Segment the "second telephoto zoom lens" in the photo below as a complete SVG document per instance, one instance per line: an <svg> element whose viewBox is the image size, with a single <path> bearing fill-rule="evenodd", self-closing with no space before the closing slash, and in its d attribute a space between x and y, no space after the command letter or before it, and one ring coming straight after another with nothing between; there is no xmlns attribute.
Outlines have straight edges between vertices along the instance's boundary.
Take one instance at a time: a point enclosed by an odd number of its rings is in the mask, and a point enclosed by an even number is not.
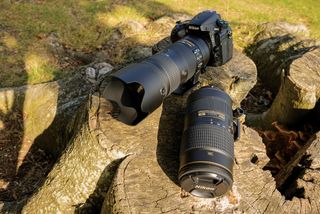
<svg viewBox="0 0 320 214"><path fill-rule="evenodd" d="M228 94L215 87L204 87L194 92L188 97L184 128L180 150L180 164L178 177L181 187L186 191L197 197L209 198L221 196L227 192L232 187L233 181L232 173L234 160L234 138L235 128L232 107L232 101Z"/></svg>

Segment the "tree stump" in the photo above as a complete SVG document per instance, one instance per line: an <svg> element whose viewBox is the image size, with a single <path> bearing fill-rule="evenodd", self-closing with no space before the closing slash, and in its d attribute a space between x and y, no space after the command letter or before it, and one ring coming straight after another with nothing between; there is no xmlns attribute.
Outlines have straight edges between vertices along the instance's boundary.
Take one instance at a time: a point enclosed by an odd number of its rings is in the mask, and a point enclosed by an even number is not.
<svg viewBox="0 0 320 214"><path fill-rule="evenodd" d="M108 79L101 84L99 91L92 95L89 103L82 108L77 115L77 130L67 149L49 174L45 183L28 201L22 211L26 213L40 212L51 213L97 212L102 206L102 200L108 195L103 209L108 214L109 210L123 212L127 209L124 204L129 203L132 210L149 213L153 210L160 210L166 207L178 210L178 204L186 204L184 209L193 210L215 210L214 206L223 208L224 198L217 202L189 197L185 200L180 198L180 189L176 181L178 165L178 151L183 120L183 109L185 105L187 94L183 96L171 96L167 98L163 106L163 112L160 108L135 127L125 125L112 118L110 114L111 104L103 98L103 90ZM221 68L212 68L202 77L199 85L218 82L213 75L218 74L223 70L226 74L217 76L221 85L227 88L227 92L234 91L232 96L237 106L256 82L256 69L251 60L240 53L236 53L234 58ZM227 209L233 209L238 199L231 196L231 202ZM115 170L113 169L121 162L120 167L116 174L112 185L110 186ZM135 188L121 193L123 187L128 185ZM235 83L229 79L233 76L238 76ZM130 195L125 201L121 200L123 195ZM190 206L193 200L198 202L194 207ZM263 144L261 144L261 154L265 152ZM254 131L248 131L251 133L258 137ZM142 185L141 181L146 181L146 185ZM250 160L250 153L246 159ZM173 200L159 200L163 198ZM114 203L107 203L114 199ZM127 178L130 173L133 177ZM152 209L152 204L157 206Z"/></svg>
<svg viewBox="0 0 320 214"><path fill-rule="evenodd" d="M0 183L6 183L0 187L0 207L3 205L2 200L6 201L3 209L10 210L16 200L20 201L29 196L43 180L44 175L48 173L54 162L65 148L73 133L72 126L75 116L74 112L76 112L83 102L87 102L89 93L92 86L85 79L82 74L77 74L70 78L47 83L10 88L0 88L0 160L3 164L0 168ZM13 203L8 203L11 199Z"/></svg>
<svg viewBox="0 0 320 214"><path fill-rule="evenodd" d="M0 90L0 122L8 120L9 123L12 115L21 114L21 118L16 119L16 123L22 127L20 135L23 137L18 141L10 143L10 137L8 140L8 147L16 146L16 153L16 157L10 157L14 162L8 162L6 156L2 157L8 169L13 168L15 177L6 174L1 171L1 179L5 180L12 177L16 180L8 180L7 192L13 192L16 201L10 201L2 202L0 198L0 208L1 212L5 212L16 213L24 204L26 199L37 187L42 185L44 176L52 167L54 161L58 159L67 146L75 131L76 133L80 130L76 130L79 119L76 113L80 107L84 103L88 102L90 91L94 88L94 84L89 82L84 71L86 67L80 67L80 72L69 78L42 84L24 86L12 88L5 88ZM104 74L110 65L105 63L96 63L95 66L108 65L103 68ZM5 126L0 128L0 136L7 131ZM40 160L39 159L38 151L41 151L41 155L46 157ZM5 146L3 142L0 137L1 146ZM8 200L8 196L4 199Z"/></svg>
<svg viewBox="0 0 320 214"><path fill-rule="evenodd" d="M273 92L276 96L270 108L265 113L257 115L248 115L247 120L248 125L265 129L272 129L271 124L276 121L282 124L289 125L293 125L299 123L311 110L315 108L320 96L320 49L316 41L305 38L297 35L296 29L300 29L297 26L279 23L265 25L263 30L258 34L254 43L248 50L249 55L256 63L258 71L258 75L262 83Z"/></svg>
<svg viewBox="0 0 320 214"><path fill-rule="evenodd" d="M310 153L310 166L299 182L308 181L310 192L306 198L294 198L290 201L285 199L276 188L276 184L270 172L262 170L269 160L266 154L265 147L256 131L245 126L242 127L242 137L235 145L234 185L232 189L226 196L213 199L203 199L190 196L181 191L177 181L178 161L178 154L183 125L184 109L189 92L182 96L172 95L166 99L163 105L143 121L136 126L127 126L113 119L111 115L111 104L103 98L103 90L108 82L108 77L90 97L89 102L84 104L78 111L74 122L74 134L66 149L47 177L46 181L39 189L25 204L21 213L100 213L136 213L273 213L320 213L320 203L316 194L319 189L318 176L319 163L317 149L306 150ZM256 82L256 69L251 60L239 52L235 52L234 58L227 64L219 68L211 68L200 78L200 84L192 90L204 85L212 84L221 88L231 95L234 102L234 106L238 106ZM318 141L312 141L310 148L318 148ZM1 209L3 213L13 211Z"/></svg>
<svg viewBox="0 0 320 214"><path fill-rule="evenodd" d="M309 34L308 29L302 25L293 25L283 22L279 22L277 23L268 23L262 24L258 27L259 32L255 37L253 42L246 50L247 53L257 66L258 76L266 87L274 93L277 93L280 87L283 76L286 74L292 61L300 57L311 49L317 46L317 42L308 38L304 37Z"/></svg>
<svg viewBox="0 0 320 214"><path fill-rule="evenodd" d="M261 170L268 161L263 144L258 134L252 129L243 126L242 130L243 134L241 139L235 144L235 153L236 163L234 167L234 185L232 191L223 197L214 199L202 199L185 195L176 184L176 179L171 179L176 177L177 157L177 149L169 151L167 149L163 152L165 156L160 155L159 147L162 141L158 141L157 156L157 161L153 150L145 150L137 156L131 156L121 163L112 185L109 190L103 206L102 213L318 213L320 203L316 195L320 185L310 185L308 189L314 188L308 197L300 199L296 198L290 201L285 199L276 188L273 178L269 172ZM172 110L170 113L166 113L166 119L160 119L166 124L177 116ZM178 146L169 144L176 144L179 137L176 135L175 139L169 139L164 147L169 146L170 148ZM162 158L166 159L165 167L160 168L159 164ZM171 121L169 126L173 129L178 125ZM156 145L151 146L156 149ZM166 169L166 174L162 173Z"/></svg>

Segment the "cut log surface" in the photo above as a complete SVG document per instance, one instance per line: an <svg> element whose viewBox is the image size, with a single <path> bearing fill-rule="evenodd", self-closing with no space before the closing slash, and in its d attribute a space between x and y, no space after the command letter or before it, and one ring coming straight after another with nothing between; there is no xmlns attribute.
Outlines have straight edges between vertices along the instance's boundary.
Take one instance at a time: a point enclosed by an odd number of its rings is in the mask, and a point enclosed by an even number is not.
<svg viewBox="0 0 320 214"><path fill-rule="evenodd" d="M110 187L102 209L102 213L307 213L318 213L319 200L316 196L319 185L310 184L310 189L314 188L310 197L300 199L296 198L290 201L285 199L277 189L275 182L269 171L263 171L262 169L269 160L266 155L265 148L257 132L245 126L242 127L242 137L235 145L234 185L232 191L223 197L214 199L203 199L190 196L186 196L177 184L178 154L178 149L181 135L182 117L178 108L166 108L166 105L177 104L177 98L172 97L165 102L163 109L159 127L157 139L154 133L150 139L150 135L140 136L142 143L139 147L143 147L142 151L138 153L134 153L126 158L120 165L111 187ZM157 125L148 123L145 125ZM313 161L319 162L315 158ZM157 110L156 114L160 114Z"/></svg>
<svg viewBox="0 0 320 214"><path fill-rule="evenodd" d="M234 168L234 184L233 191L226 196L216 199L202 199L189 196L183 198L183 193L177 183L178 155L182 124L181 105L174 108L166 107L177 104L177 98L173 97L168 99L164 105L160 121L159 130L152 134L152 139L147 136L135 136L145 140L140 147L145 148L140 153L129 156L121 163L114 180L105 200L102 213L210 213L226 213L246 211L250 213L255 213L262 212L269 206L275 210L282 199L280 193L277 192L272 196L275 191L275 184L271 175L261 169L268 161L265 152L264 145L256 132L249 128L243 127L243 135L240 141L236 143L235 151L237 163ZM255 164L250 161L252 157L255 157ZM160 114L157 110L156 114Z"/></svg>
<svg viewBox="0 0 320 214"><path fill-rule="evenodd" d="M108 80L101 84L100 90L91 96L90 102L79 111L77 117L78 131L70 143L68 148L49 174L46 182L28 201L23 209L23 213L54 213L97 212L102 205L102 200L107 196L103 209L105 213L125 213L129 211L133 213L170 212L171 213L196 210L208 212L237 209L239 202L236 183L234 192L227 198L208 200L190 197L180 198L180 189L176 181L178 166L178 151L183 123L183 111L188 93L183 96L171 96L165 100L163 107L158 109L136 126L126 126L110 116L111 104L103 98L103 90ZM227 74L218 76L219 82L217 79L213 80L219 72L212 68L200 81L199 87L205 84L218 82L229 90L233 90L232 97L238 105L237 99L243 99L256 82L256 69L252 61L238 52L232 60L221 68ZM113 184L109 186L115 171L110 165L116 166L122 162L113 180ZM261 141L257 148L264 154L264 147ZM238 76L236 84L229 79L233 76ZM260 139L255 132L255 140ZM251 152L247 158L250 162ZM244 96L239 98L234 96Z"/></svg>

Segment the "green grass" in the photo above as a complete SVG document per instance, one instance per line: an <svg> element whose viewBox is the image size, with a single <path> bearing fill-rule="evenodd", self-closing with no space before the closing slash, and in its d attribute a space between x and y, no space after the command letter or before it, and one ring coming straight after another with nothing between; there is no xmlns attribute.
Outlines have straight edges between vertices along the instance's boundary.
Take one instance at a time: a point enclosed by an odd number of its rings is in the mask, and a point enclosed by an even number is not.
<svg viewBox="0 0 320 214"><path fill-rule="evenodd" d="M77 51L88 52L94 51L106 42L115 28L129 20L135 20L145 24L164 15L172 13L186 13L193 15L205 9L215 9L226 19L230 22L233 28L236 48L243 48L250 42L255 33L256 28L259 23L273 21L286 21L292 23L303 23L310 28L312 37L320 39L320 1L316 0L200 0L196 1L184 0L115 0L51 0L45 1L39 0L14 2L7 0L1 0L0 6L0 87L14 86L25 84L31 84L49 81L69 75L68 67L63 67L48 45L48 36L53 32L57 33L60 44ZM127 53L120 48L126 46L138 44L151 45L168 32L156 28L148 28L147 32L119 41L119 48L115 49L115 59L109 59L115 63L120 62L122 57Z"/></svg>

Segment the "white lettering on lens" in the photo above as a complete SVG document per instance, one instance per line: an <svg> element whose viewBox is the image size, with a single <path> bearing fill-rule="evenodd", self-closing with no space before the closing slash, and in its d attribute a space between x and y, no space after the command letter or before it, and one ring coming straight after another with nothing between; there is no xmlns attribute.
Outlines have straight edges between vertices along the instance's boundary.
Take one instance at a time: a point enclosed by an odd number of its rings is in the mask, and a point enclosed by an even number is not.
<svg viewBox="0 0 320 214"><path fill-rule="evenodd" d="M213 187L209 187L197 185L196 184L195 188L206 190L213 191L216 189Z"/></svg>

